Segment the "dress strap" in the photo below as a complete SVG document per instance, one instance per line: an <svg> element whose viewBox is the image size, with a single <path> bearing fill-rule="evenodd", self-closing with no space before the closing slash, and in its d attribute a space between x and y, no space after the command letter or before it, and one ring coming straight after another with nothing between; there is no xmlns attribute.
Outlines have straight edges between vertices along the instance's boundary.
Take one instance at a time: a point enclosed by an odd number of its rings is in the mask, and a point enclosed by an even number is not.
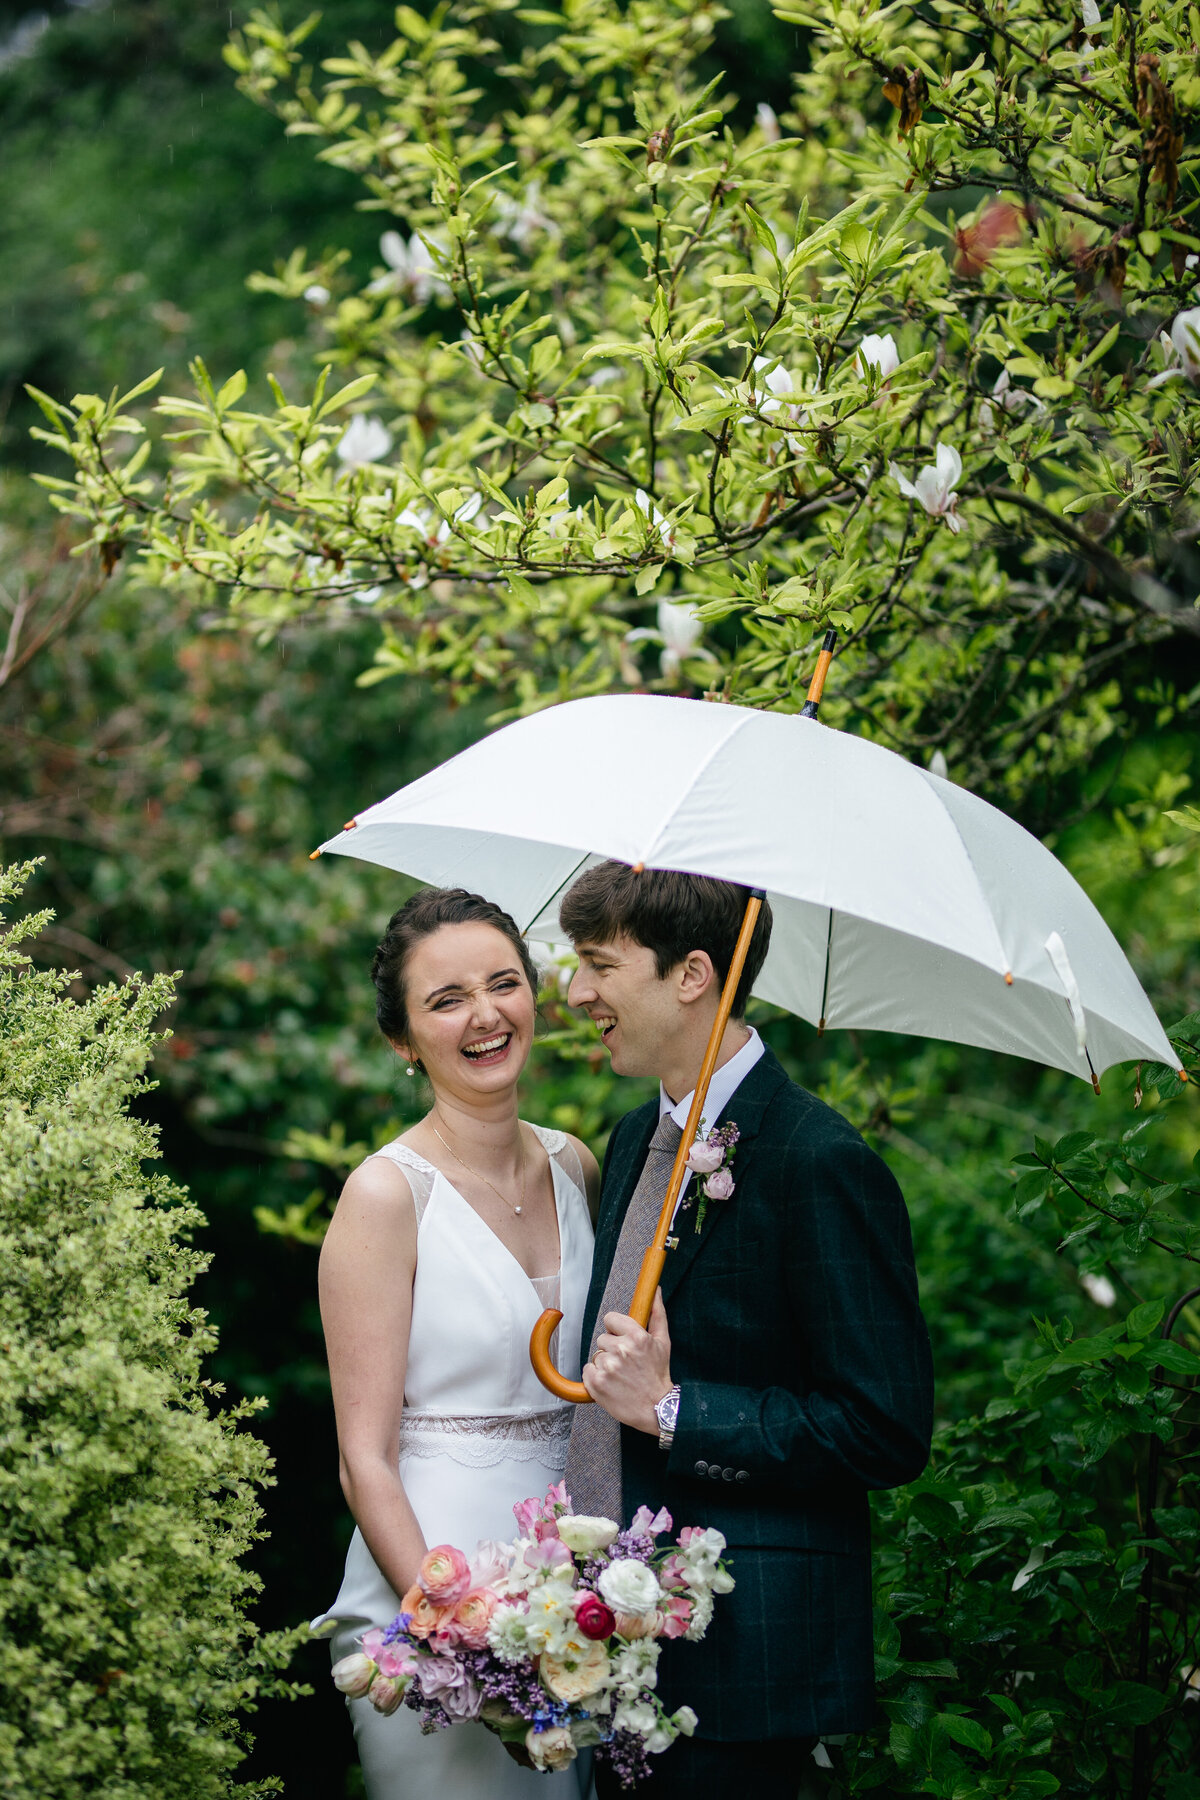
<svg viewBox="0 0 1200 1800"><path fill-rule="evenodd" d="M404 1171L412 1193L418 1228L430 1199L438 1171L434 1165L407 1146L397 1142L391 1142L373 1154L390 1160Z"/></svg>
<svg viewBox="0 0 1200 1800"><path fill-rule="evenodd" d="M587 1194L581 1160L572 1142L564 1132L532 1124L530 1126L552 1160L557 1163L572 1183L583 1194Z"/></svg>

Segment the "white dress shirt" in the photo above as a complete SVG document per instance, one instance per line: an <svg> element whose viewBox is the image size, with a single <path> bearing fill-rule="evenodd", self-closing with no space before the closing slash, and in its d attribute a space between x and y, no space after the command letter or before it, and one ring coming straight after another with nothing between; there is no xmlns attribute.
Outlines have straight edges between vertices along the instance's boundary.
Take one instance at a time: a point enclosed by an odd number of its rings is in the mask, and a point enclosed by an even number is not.
<svg viewBox="0 0 1200 1800"><path fill-rule="evenodd" d="M751 1027L748 1040L729 1060L714 1072L706 1097L700 1128L703 1135L719 1124L735 1092L764 1053L765 1047L758 1033ZM669 1112L681 1131L685 1129L695 1090L691 1091L678 1102L673 1102L660 1083L659 1120ZM679 1201L672 1221L678 1212Z"/></svg>

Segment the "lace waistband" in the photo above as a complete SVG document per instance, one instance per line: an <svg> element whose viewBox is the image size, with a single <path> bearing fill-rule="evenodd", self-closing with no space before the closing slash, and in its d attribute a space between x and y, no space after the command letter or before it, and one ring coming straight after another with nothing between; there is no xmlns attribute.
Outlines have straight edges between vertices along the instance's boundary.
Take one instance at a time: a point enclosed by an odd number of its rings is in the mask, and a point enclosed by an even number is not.
<svg viewBox="0 0 1200 1800"><path fill-rule="evenodd" d="M564 1405L534 1413L515 1415L404 1413L400 1425L400 1457L445 1457L474 1466L490 1466L505 1460L543 1460L564 1466L574 1408Z"/></svg>

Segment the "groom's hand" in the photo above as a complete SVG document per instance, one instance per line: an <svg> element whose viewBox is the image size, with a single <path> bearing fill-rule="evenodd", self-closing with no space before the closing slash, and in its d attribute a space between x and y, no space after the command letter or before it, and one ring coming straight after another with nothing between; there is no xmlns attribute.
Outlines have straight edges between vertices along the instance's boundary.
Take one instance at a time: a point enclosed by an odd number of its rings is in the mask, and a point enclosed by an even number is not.
<svg viewBox="0 0 1200 1800"><path fill-rule="evenodd" d="M648 1330L643 1329L631 1317L613 1312L604 1315L604 1330L597 1342L592 1360L583 1368L582 1379L591 1397L619 1422L655 1436L660 1432L655 1407L673 1386L670 1370L670 1341L667 1318L661 1292L656 1292Z"/></svg>

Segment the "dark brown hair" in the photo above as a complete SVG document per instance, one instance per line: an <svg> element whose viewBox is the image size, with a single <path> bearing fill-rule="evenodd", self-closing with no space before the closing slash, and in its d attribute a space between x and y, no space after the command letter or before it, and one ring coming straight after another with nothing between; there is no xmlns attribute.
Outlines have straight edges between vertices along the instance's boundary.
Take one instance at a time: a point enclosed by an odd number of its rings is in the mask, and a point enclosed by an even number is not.
<svg viewBox="0 0 1200 1800"><path fill-rule="evenodd" d="M407 1007L405 974L408 961L417 944L446 925L483 924L493 927L512 944L516 958L535 996L538 991L538 978L525 941L512 918L498 906L462 888L445 889L431 888L420 891L393 915L373 958L371 974L377 993L376 1016L383 1035L391 1042L408 1042L410 1025Z"/></svg>
<svg viewBox="0 0 1200 1800"><path fill-rule="evenodd" d="M695 950L707 952L723 985L728 974L750 891L736 884L712 878L670 871L646 870L639 873L623 862L607 861L585 872L566 894L560 908L561 924L574 943L597 944L625 937L654 952L660 980ZM764 900L734 1000L733 1016L741 1018L768 951L772 926L771 906Z"/></svg>

